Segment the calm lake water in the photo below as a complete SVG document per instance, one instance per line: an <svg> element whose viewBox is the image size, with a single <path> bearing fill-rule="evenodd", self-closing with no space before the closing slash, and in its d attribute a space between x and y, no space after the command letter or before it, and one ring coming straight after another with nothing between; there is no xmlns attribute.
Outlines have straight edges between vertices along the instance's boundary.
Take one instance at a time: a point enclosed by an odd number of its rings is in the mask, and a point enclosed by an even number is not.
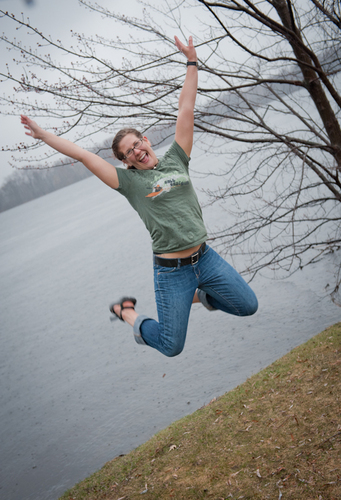
<svg viewBox="0 0 341 500"><path fill-rule="evenodd" d="M1 460L0 497L9 500L55 500L68 488L98 469L107 461L132 449L172 422L208 403L333 323L341 320L341 309L332 303L326 291L327 284L333 282L333 255L286 280L276 281L260 275L252 284L260 303L258 314L249 318L235 318L219 312L210 313L199 305L193 306L185 349L179 357L168 359L152 349L137 345L133 339L131 328L121 322L110 322L108 304L123 294L136 295L138 311L155 316L150 239L140 220L124 199L92 177L60 191L0 214L1 335L0 339L1 421Z"/></svg>

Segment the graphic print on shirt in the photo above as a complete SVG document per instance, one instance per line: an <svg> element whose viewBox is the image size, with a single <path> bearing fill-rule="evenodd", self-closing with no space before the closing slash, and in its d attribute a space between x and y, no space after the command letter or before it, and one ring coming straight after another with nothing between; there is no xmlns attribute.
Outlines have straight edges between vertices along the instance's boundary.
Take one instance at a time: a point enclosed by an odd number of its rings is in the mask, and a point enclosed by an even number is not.
<svg viewBox="0 0 341 500"><path fill-rule="evenodd" d="M190 184L189 183L188 176L176 173L172 174L172 173L166 176L161 178L154 182L153 187L153 191L145 196L152 199L170 191L172 188Z"/></svg>

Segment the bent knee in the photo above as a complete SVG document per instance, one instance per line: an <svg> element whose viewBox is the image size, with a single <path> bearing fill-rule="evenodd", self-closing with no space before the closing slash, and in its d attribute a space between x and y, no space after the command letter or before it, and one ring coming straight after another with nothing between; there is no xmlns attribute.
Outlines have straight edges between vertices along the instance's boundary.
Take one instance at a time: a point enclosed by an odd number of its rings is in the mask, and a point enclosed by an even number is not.
<svg viewBox="0 0 341 500"><path fill-rule="evenodd" d="M255 314L258 309L258 301L256 296L252 290L251 289L251 294L249 290L249 292L246 297L244 294L243 300L237 305L235 315L240 316L250 316L254 314Z"/></svg>
<svg viewBox="0 0 341 500"><path fill-rule="evenodd" d="M183 351L184 345L185 344L179 344L174 343L163 346L162 353L168 357L174 357L178 355Z"/></svg>

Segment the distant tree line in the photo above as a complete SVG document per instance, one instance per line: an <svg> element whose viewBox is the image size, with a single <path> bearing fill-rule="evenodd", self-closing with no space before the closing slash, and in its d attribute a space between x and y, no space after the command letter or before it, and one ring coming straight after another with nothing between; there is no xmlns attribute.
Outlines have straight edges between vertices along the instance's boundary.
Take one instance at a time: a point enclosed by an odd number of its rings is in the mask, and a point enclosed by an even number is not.
<svg viewBox="0 0 341 500"><path fill-rule="evenodd" d="M82 164L77 163L73 165L61 166L57 168L41 169L35 169L15 170L5 181L0 190L0 212L4 211L32 200L84 179L92 175Z"/></svg>
<svg viewBox="0 0 341 500"><path fill-rule="evenodd" d="M39 165L17 169L6 179L0 190L0 212L4 211L50 193L57 190L92 176L93 174L84 167L81 163L68 159L54 161L56 162L52 165L48 167ZM169 144L174 133L174 126L168 127L154 128L148 131L148 137L155 148ZM98 154L114 165L118 165L121 163L113 158L111 151L111 141L107 140L98 148L90 148L94 153Z"/></svg>

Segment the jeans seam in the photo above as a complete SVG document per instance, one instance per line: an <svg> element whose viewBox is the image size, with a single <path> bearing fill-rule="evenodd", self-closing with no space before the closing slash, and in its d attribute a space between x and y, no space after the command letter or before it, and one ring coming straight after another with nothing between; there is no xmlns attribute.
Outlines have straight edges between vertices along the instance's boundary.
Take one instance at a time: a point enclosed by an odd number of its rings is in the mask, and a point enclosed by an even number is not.
<svg viewBox="0 0 341 500"><path fill-rule="evenodd" d="M160 299L161 304L162 308L162 316L163 328L163 332L165 329L165 322L164 313L165 309L164 304L163 295L161 292L161 290L159 280L159 271L157 274L157 282ZM158 312L158 317L159 331L159 335L161 338L160 333L160 325L159 310ZM173 268L173 270L175 269L177 268ZM163 338L162 341L163 343Z"/></svg>

